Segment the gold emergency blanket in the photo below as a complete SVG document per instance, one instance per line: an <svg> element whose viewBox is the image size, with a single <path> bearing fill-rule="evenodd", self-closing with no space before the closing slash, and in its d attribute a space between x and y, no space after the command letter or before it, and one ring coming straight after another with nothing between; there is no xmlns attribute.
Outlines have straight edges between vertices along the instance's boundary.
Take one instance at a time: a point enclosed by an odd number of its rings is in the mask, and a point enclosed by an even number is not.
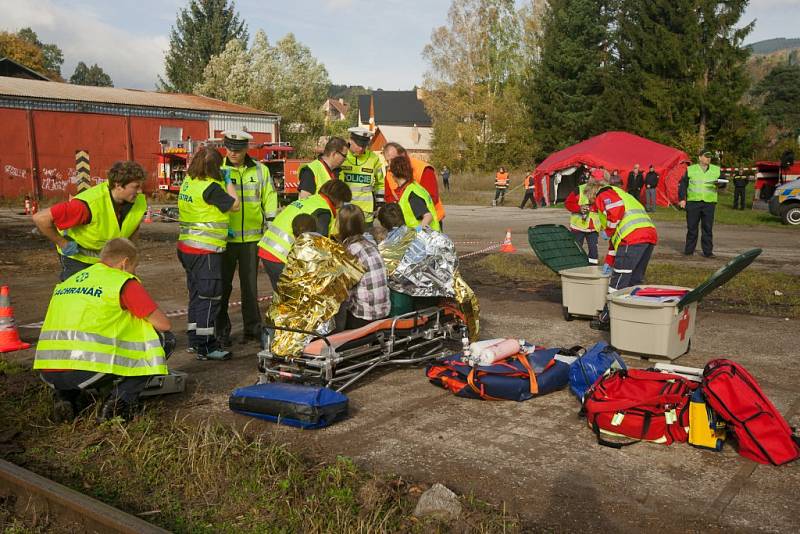
<svg viewBox="0 0 800 534"><path fill-rule="evenodd" d="M477 341L479 338L479 316L480 310L477 297L474 292L462 277L459 271L456 271L454 278L454 285L455 299L466 320L469 336L471 341Z"/></svg>
<svg viewBox="0 0 800 534"><path fill-rule="evenodd" d="M278 281L278 290L274 293L267 315L268 321L276 326L327 334L333 330L333 320L343 302L347 299L349 290L358 283L365 271L361 264L339 244L318 234L304 233L297 238L287 258L286 265ZM310 335L276 329L270 349L275 354L283 356L299 356Z"/></svg>
<svg viewBox="0 0 800 534"><path fill-rule="evenodd" d="M388 285L392 290L415 297L454 297L453 277L458 265L454 244L445 234L426 228L415 230L402 226L391 231L378 248L387 267Z"/></svg>

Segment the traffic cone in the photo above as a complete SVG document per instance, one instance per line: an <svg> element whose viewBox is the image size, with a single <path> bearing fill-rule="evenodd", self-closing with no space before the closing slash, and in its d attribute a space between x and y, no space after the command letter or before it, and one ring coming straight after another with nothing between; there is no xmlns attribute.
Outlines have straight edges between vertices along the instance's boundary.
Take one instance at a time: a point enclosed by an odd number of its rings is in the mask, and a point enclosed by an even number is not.
<svg viewBox="0 0 800 534"><path fill-rule="evenodd" d="M13 314L13 309L11 306L8 286L3 285L0 289L0 353L26 349L30 347L31 345L22 341L19 337Z"/></svg>
<svg viewBox="0 0 800 534"><path fill-rule="evenodd" d="M505 238L505 239L500 248L500 252L511 253L516 252L516 249L513 244L511 240L511 230L507 228L507 232Z"/></svg>
<svg viewBox="0 0 800 534"><path fill-rule="evenodd" d="M24 203L24 214L27 215L32 215L32 208L31 199L27 197L26 196Z"/></svg>
<svg viewBox="0 0 800 534"><path fill-rule="evenodd" d="M33 198L32 205L32 215L37 213L39 210L39 205L38 200L34 199Z"/></svg>
<svg viewBox="0 0 800 534"><path fill-rule="evenodd" d="M147 208L146 211L144 219L144 223L148 224L153 222L150 208Z"/></svg>

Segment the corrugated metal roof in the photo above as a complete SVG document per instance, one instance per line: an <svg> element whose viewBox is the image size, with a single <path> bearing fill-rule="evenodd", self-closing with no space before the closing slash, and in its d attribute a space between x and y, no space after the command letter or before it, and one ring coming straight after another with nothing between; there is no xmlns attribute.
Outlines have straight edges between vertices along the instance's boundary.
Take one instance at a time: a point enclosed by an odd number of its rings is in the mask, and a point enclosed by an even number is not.
<svg viewBox="0 0 800 534"><path fill-rule="evenodd" d="M66 83L32 80L8 77L0 77L0 96L9 96L13 97L114 104L134 106L181 109L212 112L275 116L276 114L211 98L195 95L165 93L128 89L74 85Z"/></svg>

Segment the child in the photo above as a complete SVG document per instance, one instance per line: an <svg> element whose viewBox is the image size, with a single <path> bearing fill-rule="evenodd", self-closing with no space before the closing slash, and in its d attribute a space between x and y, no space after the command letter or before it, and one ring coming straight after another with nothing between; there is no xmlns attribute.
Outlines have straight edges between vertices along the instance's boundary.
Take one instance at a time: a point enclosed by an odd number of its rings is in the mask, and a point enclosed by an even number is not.
<svg viewBox="0 0 800 534"><path fill-rule="evenodd" d="M99 419L106 420L118 415L128 418L150 376L168 374L166 359L175 347L175 337L170 331L170 321L158 308L135 275L138 255L135 245L125 237L109 240L101 252L99 262L75 274L55 287L39 339L33 368L41 370L43 380L55 390L55 413L59 420L71 420L77 411L77 402L82 390L113 384L113 389L101 409Z"/></svg>

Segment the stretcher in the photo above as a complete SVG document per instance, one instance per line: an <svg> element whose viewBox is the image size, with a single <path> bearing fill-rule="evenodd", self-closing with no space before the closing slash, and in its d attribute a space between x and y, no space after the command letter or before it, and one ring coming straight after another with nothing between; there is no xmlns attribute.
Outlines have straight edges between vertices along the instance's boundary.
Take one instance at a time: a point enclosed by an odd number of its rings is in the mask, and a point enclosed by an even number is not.
<svg viewBox="0 0 800 534"><path fill-rule="evenodd" d="M360 328L323 336L310 332L274 327L276 329L305 333L316 337L306 344L300 356L285 357L274 354L268 349L271 340L267 340L267 348L258 353L259 377L258 383L281 381L324 386L341 392L376 368L386 366L415 365L440 357L448 356L460 350L461 339L468 336L464 316L454 307L444 305L431 307L390 318L375 321Z"/></svg>

